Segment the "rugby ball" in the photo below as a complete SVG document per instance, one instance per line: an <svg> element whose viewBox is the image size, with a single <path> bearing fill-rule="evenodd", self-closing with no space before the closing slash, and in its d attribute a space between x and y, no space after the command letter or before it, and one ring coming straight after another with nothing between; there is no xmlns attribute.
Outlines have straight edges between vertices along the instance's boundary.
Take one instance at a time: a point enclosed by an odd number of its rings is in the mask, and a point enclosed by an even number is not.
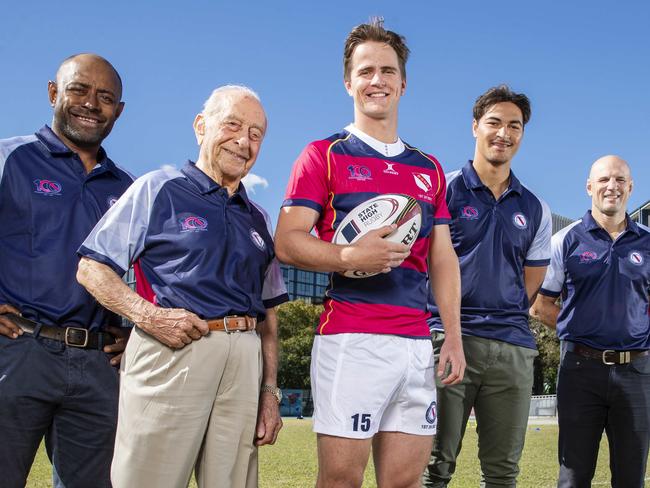
<svg viewBox="0 0 650 488"><path fill-rule="evenodd" d="M405 244L410 248L416 240L421 228L422 210L416 199L407 195L399 194L383 194L365 201L351 210L338 226L332 240L333 243L347 245L353 244L368 232L387 225L396 224L398 229L384 238L390 241ZM378 274L374 272L368 272L349 270L342 273L345 277L354 278L364 278Z"/></svg>

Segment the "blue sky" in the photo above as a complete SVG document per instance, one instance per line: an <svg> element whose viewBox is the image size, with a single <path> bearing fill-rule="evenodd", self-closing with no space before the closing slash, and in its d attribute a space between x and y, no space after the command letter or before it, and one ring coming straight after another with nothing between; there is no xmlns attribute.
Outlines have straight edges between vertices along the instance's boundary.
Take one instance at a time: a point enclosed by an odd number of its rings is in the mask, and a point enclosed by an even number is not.
<svg viewBox="0 0 650 488"><path fill-rule="evenodd" d="M197 155L191 122L212 89L226 83L244 83L257 90L262 99L271 123L254 171L267 185L255 185L253 197L276 218L293 161L307 142L330 135L352 121L352 102L342 86L342 47L349 29L373 15L385 16L386 26L406 36L412 54L407 67L407 92L401 103L399 133L404 140L438 157L447 172L459 168L473 155L474 143L471 133L471 108L476 97L490 87L503 82L531 97L534 113L512 168L520 179L549 203L554 212L578 219L590 204L583 188L590 164L601 155L617 153L630 162L636 185L628 206L633 209L649 199L650 166L646 146L650 137L650 1L630 1L462 2L422 1L274 2L168 1L54 2L4 0L0 36L0 138L31 133L52 119L45 86L62 59L76 52L97 52L113 62L124 78L126 110L104 145L114 160L138 176L166 164L180 166Z"/></svg>

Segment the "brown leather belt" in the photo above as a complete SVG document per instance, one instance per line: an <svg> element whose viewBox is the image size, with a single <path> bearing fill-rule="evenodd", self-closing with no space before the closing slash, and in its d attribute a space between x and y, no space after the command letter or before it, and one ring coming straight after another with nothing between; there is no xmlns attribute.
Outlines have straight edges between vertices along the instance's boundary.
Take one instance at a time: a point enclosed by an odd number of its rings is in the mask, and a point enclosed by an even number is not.
<svg viewBox="0 0 650 488"><path fill-rule="evenodd" d="M571 342L566 342L566 350L587 358L602 360L603 363L607 365L614 365L627 364L636 358L650 354L650 350L630 350L626 351L610 350L599 350L582 344Z"/></svg>
<svg viewBox="0 0 650 488"><path fill-rule="evenodd" d="M104 346L116 343L114 335L102 332L91 332L84 328L40 325L39 337L43 337L64 343L70 347L102 350ZM10 320L28 334L34 335L39 325L37 322L25 318L12 313L7 313L3 316Z"/></svg>
<svg viewBox="0 0 650 488"><path fill-rule="evenodd" d="M218 319L207 320L210 331L224 331L228 333L254 330L257 323L257 319L253 317L232 315L233 316L228 316Z"/></svg>

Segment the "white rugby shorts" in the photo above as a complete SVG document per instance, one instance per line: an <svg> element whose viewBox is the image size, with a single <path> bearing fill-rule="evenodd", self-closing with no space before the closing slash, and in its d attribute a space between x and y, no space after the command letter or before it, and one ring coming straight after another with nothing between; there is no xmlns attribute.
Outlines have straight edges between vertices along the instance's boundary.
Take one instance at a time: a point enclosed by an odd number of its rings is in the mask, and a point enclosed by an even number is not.
<svg viewBox="0 0 650 488"><path fill-rule="evenodd" d="M431 339L416 339L383 334L345 333L316 336L312 350L311 383L314 405L314 432L348 438L370 438L379 431L400 432L419 435L432 435L436 433L437 416L434 359Z"/></svg>

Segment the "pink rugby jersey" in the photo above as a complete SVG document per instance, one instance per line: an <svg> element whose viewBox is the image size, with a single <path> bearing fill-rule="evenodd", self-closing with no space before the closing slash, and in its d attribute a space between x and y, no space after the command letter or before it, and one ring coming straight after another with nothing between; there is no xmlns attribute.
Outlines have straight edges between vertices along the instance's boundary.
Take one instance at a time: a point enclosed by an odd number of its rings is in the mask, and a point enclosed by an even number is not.
<svg viewBox="0 0 650 488"><path fill-rule="evenodd" d="M422 209L422 228L408 258L397 268L388 273L361 279L348 278L332 272L324 303L324 309L316 333L321 334L352 333L375 333L428 338L430 334L427 324L427 259L431 232L434 225L448 224L450 220L445 198L446 188L444 174L438 160L399 140L393 144L383 144L351 126L347 126L345 130L326 139L309 143L295 162L282 206L303 206L316 210L320 215L315 227L318 237L330 243L338 225L355 206L377 195L388 193L407 194L417 199Z"/></svg>

